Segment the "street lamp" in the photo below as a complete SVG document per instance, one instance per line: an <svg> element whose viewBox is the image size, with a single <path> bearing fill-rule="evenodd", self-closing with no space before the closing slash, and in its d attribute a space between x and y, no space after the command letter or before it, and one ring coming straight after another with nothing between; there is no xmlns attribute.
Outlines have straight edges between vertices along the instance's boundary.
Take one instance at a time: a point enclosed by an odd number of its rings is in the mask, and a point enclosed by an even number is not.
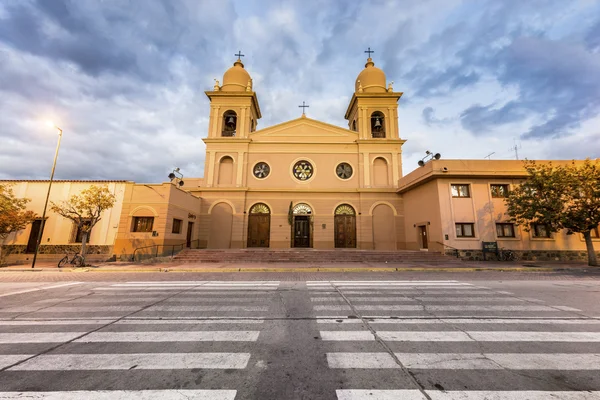
<svg viewBox="0 0 600 400"><path fill-rule="evenodd" d="M50 179L48 190L43 211L41 225L36 243L34 255L31 268L35 267L36 260L38 252L42 237L43 232L45 225L45 217L49 198L55 170L58 153L63 132L62 129L57 126L51 121L47 121L47 126L54 128L58 131L58 140L55 153Z"/></svg>

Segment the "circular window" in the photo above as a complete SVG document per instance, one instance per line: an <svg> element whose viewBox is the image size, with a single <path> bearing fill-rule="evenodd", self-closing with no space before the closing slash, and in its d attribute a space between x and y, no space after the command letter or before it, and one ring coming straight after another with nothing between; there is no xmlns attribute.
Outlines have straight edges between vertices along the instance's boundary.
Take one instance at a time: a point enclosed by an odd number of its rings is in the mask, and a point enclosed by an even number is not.
<svg viewBox="0 0 600 400"><path fill-rule="evenodd" d="M255 177L260 179L265 178L269 175L270 171L270 168L268 164L264 162L260 162L255 165L253 169L253 173Z"/></svg>
<svg viewBox="0 0 600 400"><path fill-rule="evenodd" d="M336 168L336 174L339 178L344 179L348 179L352 176L353 172L353 170L350 164L346 163L340 163Z"/></svg>
<svg viewBox="0 0 600 400"><path fill-rule="evenodd" d="M302 181L307 180L311 178L313 174L313 167L311 163L305 160L301 160L296 163L293 168L293 174L297 179Z"/></svg>

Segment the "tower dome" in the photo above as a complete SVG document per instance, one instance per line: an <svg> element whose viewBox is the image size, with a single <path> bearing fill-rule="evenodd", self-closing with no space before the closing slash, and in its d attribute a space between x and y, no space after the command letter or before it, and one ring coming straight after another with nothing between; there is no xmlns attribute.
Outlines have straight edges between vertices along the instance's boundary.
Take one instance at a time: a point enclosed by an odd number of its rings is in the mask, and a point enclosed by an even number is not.
<svg viewBox="0 0 600 400"><path fill-rule="evenodd" d="M241 92L246 91L249 86L251 91L251 78L248 72L244 69L244 65L239 58L234 64L234 65L226 71L223 77L223 84L221 88L222 91L237 91Z"/></svg>
<svg viewBox="0 0 600 400"><path fill-rule="evenodd" d="M380 92L386 92L386 77L384 72L380 69L374 66L373 58L368 58L364 68L358 76L355 83L355 92L365 92L369 93Z"/></svg>

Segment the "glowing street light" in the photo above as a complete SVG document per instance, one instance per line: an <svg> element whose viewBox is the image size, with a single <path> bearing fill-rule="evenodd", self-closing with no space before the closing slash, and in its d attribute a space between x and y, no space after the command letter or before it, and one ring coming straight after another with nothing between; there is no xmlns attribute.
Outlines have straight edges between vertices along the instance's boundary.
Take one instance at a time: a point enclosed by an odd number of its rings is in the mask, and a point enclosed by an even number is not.
<svg viewBox="0 0 600 400"><path fill-rule="evenodd" d="M58 140L55 153L50 179L48 190L43 211L41 225L36 243L34 255L31 268L35 267L36 260L44 229L45 225L45 217L52 184L59 150L62 136L63 132L62 129L57 126L51 121L47 121L46 125L57 130L58 132Z"/></svg>

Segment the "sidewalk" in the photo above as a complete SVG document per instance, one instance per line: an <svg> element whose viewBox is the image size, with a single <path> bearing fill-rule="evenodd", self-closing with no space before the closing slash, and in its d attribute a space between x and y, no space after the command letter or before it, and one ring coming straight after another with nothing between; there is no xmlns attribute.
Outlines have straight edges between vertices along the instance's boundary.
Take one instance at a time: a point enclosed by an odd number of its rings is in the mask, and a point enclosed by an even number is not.
<svg viewBox="0 0 600 400"><path fill-rule="evenodd" d="M495 271L520 272L543 272L573 270L582 272L589 271L595 271L600 272L600 267L590 267L584 262L534 261L517 262L475 261L466 261L462 264L445 265L441 264L403 263L368 263L364 262L348 263L284 263L183 263L176 262L146 263L118 262L94 263L90 266L79 268L58 268L56 262L37 262L35 268L31 269L31 264L12 265L0 268L0 273L5 272L134 272L256 272L403 272L407 271L452 272Z"/></svg>

